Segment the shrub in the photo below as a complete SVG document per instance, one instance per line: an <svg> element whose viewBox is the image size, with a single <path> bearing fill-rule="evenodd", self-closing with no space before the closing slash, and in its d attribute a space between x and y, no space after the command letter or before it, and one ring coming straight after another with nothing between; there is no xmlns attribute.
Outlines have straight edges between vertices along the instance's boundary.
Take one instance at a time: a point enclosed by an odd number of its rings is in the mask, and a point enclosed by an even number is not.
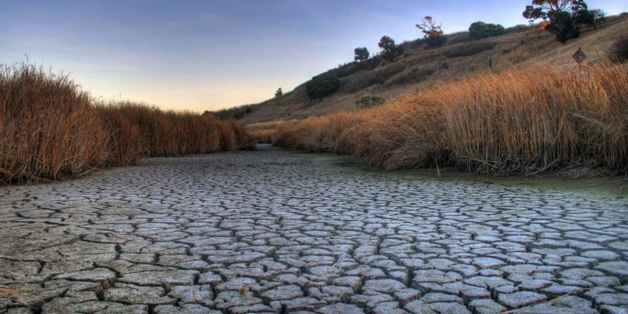
<svg viewBox="0 0 628 314"><path fill-rule="evenodd" d="M621 63L628 61L628 36L623 36L614 43L612 48L611 51L611 59L616 62Z"/></svg>
<svg viewBox="0 0 628 314"><path fill-rule="evenodd" d="M279 97L283 95L283 93L282 88L279 88L276 90L275 97ZM245 112L248 113L252 112L252 108L248 107L247 107Z"/></svg>
<svg viewBox="0 0 628 314"><path fill-rule="evenodd" d="M340 82L338 78L334 75L329 74L325 73L314 77L306 84L306 93L310 99L320 99L328 96L336 92L340 87Z"/></svg>
<svg viewBox="0 0 628 314"><path fill-rule="evenodd" d="M213 112L209 111L204 111L203 115L211 114L217 118L221 120L226 120L235 119L237 120L242 118L249 113L253 112L255 105L253 104L249 104L221 110Z"/></svg>
<svg viewBox="0 0 628 314"><path fill-rule="evenodd" d="M564 43L571 39L578 38L580 35L580 28L574 21L571 14L567 12L554 12L552 15L552 21L545 29L552 33L556 36L557 41Z"/></svg>
<svg viewBox="0 0 628 314"><path fill-rule="evenodd" d="M473 39L478 39L490 37L503 35L506 29L501 25L497 24L489 24L482 22L476 22L470 25L469 31L470 35Z"/></svg>
<svg viewBox="0 0 628 314"><path fill-rule="evenodd" d="M377 96L364 96L356 102L356 106L359 108L368 108L384 104L385 103L385 99L381 97Z"/></svg>

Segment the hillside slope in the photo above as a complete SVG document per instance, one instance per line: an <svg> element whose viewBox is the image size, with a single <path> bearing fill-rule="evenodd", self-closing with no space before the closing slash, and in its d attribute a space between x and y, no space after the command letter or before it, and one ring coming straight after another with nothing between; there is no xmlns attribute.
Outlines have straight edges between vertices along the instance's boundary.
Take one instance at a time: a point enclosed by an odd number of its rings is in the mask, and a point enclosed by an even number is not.
<svg viewBox="0 0 628 314"><path fill-rule="evenodd" d="M379 97L390 103L406 93L415 93L426 87L473 73L529 66L533 64L544 64L562 67L574 67L578 65L571 57L580 46L588 56L585 64L592 65L605 60L609 50L617 39L628 32L628 16L609 17L607 22L599 26L597 30L585 29L580 38L564 44L555 41L553 35L537 27L517 27L509 29L505 35L477 40L472 40L467 32L449 35L449 40L445 46L435 49L427 49L425 43L417 41L403 43L405 53L392 63L375 58L359 63L351 63L329 71L335 71L341 82L340 90L332 95L320 100L310 100L306 94L305 82L287 94L242 109L239 121L245 124L251 124L263 122L300 119L343 111L354 111L358 109L356 102L364 97Z"/></svg>

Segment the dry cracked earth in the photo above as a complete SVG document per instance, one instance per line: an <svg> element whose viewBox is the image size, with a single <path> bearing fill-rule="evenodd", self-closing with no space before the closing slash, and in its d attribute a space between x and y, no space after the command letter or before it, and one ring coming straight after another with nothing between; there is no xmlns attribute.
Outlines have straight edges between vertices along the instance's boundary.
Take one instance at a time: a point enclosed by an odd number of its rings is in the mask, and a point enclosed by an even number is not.
<svg viewBox="0 0 628 314"><path fill-rule="evenodd" d="M447 313L628 313L628 204L626 200L576 195L563 192L524 188L494 184L410 178L377 172L362 172L340 166L313 162L312 156L270 150L254 152L146 160L139 166L102 171L86 178L54 184L0 188L0 313Z"/></svg>

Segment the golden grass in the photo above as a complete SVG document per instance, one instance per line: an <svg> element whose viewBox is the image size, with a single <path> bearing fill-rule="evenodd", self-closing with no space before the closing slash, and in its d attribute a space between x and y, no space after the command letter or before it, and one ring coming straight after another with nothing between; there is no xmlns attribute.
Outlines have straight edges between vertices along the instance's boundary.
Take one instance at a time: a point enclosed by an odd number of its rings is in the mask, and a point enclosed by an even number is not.
<svg viewBox="0 0 628 314"><path fill-rule="evenodd" d="M623 66L605 66L586 68L584 72L567 72L539 66L497 73L487 73L442 84L419 94L407 95L388 105L356 113L344 113L315 118L279 126L273 137L273 144L314 151L329 151L353 154L368 163L390 169L443 166L451 166L471 172L484 173L532 173L578 166L607 168L619 173L628 173L628 73Z"/></svg>
<svg viewBox="0 0 628 314"><path fill-rule="evenodd" d="M275 133L277 128L281 125L293 122L297 120L282 120L278 121L270 121L250 124L245 127L248 132L254 139L256 143L262 143L267 144L272 143L272 138Z"/></svg>
<svg viewBox="0 0 628 314"><path fill-rule="evenodd" d="M0 183L55 180L65 176L77 177L97 167L135 164L141 157L158 156L170 156L250 149L254 149L255 143L242 126L232 121L221 121L210 115L203 116L195 113L164 111L157 108L129 102L103 104L94 101L66 76L49 73L33 65L24 64L15 66L0 66Z"/></svg>

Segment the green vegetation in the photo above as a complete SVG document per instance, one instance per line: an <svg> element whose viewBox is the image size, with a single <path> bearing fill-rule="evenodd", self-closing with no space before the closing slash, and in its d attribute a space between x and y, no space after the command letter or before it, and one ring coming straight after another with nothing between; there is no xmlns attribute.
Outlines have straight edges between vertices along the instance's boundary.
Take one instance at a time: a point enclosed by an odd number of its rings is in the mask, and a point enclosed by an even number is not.
<svg viewBox="0 0 628 314"><path fill-rule="evenodd" d="M393 39L388 36L383 36L378 44L378 45L382 50L382 57L386 60L390 62L394 61L395 57L403 54L403 46L397 45Z"/></svg>
<svg viewBox="0 0 628 314"><path fill-rule="evenodd" d="M614 44L611 53L611 58L615 61L619 63L622 63L628 61L628 35L624 35L624 36L618 39Z"/></svg>
<svg viewBox="0 0 628 314"><path fill-rule="evenodd" d="M422 24L416 24L416 27L420 29L423 32L425 40L427 44L428 48L434 48L443 46L447 42L447 38L444 34L444 31L442 29L442 25L437 25L431 16L427 16L422 20Z"/></svg>
<svg viewBox="0 0 628 314"><path fill-rule="evenodd" d="M523 12L523 16L532 22L541 19L550 21L550 24L545 28L550 32L556 36L557 41L564 43L571 39L580 37L580 33L581 27L586 24L597 26L597 22L603 17L603 12L599 10L590 11L584 0L533 0L531 5L527 6L525 11Z"/></svg>
<svg viewBox="0 0 628 314"><path fill-rule="evenodd" d="M368 108L384 104L385 103L385 99L381 97L377 96L364 96L356 102L356 106L361 109Z"/></svg>
<svg viewBox="0 0 628 314"><path fill-rule="evenodd" d="M254 104L247 104L249 105L244 105L221 110L213 112L211 111L205 111L202 115L206 115L210 114L221 120L237 119L236 120L243 118L246 115L252 113L254 110Z"/></svg>
<svg viewBox="0 0 628 314"><path fill-rule="evenodd" d="M501 25L497 24L493 24L481 22L476 22L470 25L469 31L472 39L478 39L503 35L505 32L505 28Z"/></svg>
<svg viewBox="0 0 628 314"><path fill-rule="evenodd" d="M340 82L337 76L329 73L325 73L314 77L306 84L306 93L310 99L320 99L328 96L336 92L340 87Z"/></svg>
<svg viewBox="0 0 628 314"><path fill-rule="evenodd" d="M358 62L367 61L370 55L370 54L367 48L365 47L359 47L354 49L354 53L355 55L354 60Z"/></svg>

